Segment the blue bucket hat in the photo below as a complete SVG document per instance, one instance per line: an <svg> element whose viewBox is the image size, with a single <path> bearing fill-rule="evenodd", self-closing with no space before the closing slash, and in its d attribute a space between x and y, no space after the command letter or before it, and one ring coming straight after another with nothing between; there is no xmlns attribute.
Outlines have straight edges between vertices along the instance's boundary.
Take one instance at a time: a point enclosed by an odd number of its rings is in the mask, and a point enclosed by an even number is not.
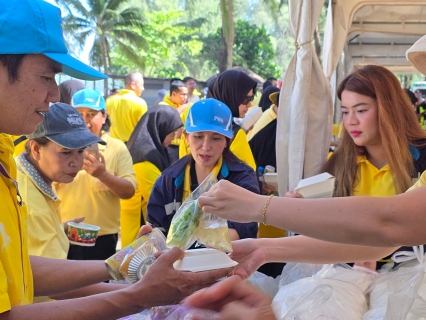
<svg viewBox="0 0 426 320"><path fill-rule="evenodd" d="M94 110L99 111L105 110L105 100L101 94L97 91L92 89L88 89L86 88L76 92L73 96L70 104L76 108L81 107L86 107Z"/></svg>
<svg viewBox="0 0 426 320"><path fill-rule="evenodd" d="M204 131L216 132L232 139L233 135L232 130L232 119L233 119L231 111L226 104L215 99L211 98L197 101L190 109L185 124L185 129L187 133L194 133Z"/></svg>
<svg viewBox="0 0 426 320"><path fill-rule="evenodd" d="M69 54L63 36L61 24L61 12L59 8L42 0L8 0L2 2L0 13L0 54L42 54L62 65L62 71L67 74L73 77L85 80L96 80L108 78L107 76L81 62Z"/></svg>
<svg viewBox="0 0 426 320"><path fill-rule="evenodd" d="M28 139L32 139L45 137L67 149L80 149L95 143L106 145L105 141L104 141L97 136L93 134L88 130L82 117L72 106L64 103L57 103L50 106L49 112L45 113L45 117L44 121L38 124L34 134L28 135Z"/></svg>

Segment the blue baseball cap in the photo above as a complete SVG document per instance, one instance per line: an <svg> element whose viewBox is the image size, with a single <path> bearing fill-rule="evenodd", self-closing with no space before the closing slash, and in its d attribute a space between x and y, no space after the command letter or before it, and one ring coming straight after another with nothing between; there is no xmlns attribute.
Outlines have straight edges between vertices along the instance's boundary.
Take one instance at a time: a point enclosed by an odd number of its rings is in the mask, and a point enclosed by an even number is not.
<svg viewBox="0 0 426 320"><path fill-rule="evenodd" d="M42 54L62 65L62 72L63 72L73 77L85 80L96 80L108 78L107 76L81 62L69 54L64 40L62 26L61 12L59 8L42 0L9 0L2 1L0 13L0 54Z"/></svg>
<svg viewBox="0 0 426 320"><path fill-rule="evenodd" d="M185 129L187 133L194 133L204 131L209 131L218 133L232 139L233 135L232 130L232 121L233 119L231 111L227 105L222 102L212 98L201 100L192 105L187 116L185 124Z"/></svg>
<svg viewBox="0 0 426 320"><path fill-rule="evenodd" d="M88 89L86 88L76 92L72 97L71 101L71 105L75 107L76 108L81 107L85 107L98 111L105 110L105 100L103 96L97 91L92 89Z"/></svg>
<svg viewBox="0 0 426 320"><path fill-rule="evenodd" d="M33 139L43 137L45 137L67 149L80 149L95 143L106 145L105 141L104 141L89 131L81 115L70 105L62 103L51 104L49 112L45 113L45 119L37 125L35 132L28 136L28 139Z"/></svg>

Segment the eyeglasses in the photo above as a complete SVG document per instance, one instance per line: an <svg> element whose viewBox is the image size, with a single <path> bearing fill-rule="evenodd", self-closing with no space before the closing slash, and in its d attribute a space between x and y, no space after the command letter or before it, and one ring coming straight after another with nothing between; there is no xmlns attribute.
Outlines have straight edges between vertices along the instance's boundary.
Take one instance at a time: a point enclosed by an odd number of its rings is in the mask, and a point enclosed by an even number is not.
<svg viewBox="0 0 426 320"><path fill-rule="evenodd" d="M242 102L241 104L244 105L248 104L249 102L253 101L255 96L253 95L249 96L246 96Z"/></svg>

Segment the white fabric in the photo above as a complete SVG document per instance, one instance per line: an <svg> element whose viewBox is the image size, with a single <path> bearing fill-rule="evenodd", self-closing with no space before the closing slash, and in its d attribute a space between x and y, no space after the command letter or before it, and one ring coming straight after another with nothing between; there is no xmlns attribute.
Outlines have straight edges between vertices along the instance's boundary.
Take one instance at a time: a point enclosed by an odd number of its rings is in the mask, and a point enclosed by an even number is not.
<svg viewBox="0 0 426 320"><path fill-rule="evenodd" d="M279 194L283 195L289 190L295 188L299 180L319 173L326 158L331 137L333 107L328 80L324 76L322 69L312 44L313 35L324 1L312 0L289 0L290 27L296 43L296 51L287 69L281 90L278 117L277 142L277 160L279 188Z"/></svg>

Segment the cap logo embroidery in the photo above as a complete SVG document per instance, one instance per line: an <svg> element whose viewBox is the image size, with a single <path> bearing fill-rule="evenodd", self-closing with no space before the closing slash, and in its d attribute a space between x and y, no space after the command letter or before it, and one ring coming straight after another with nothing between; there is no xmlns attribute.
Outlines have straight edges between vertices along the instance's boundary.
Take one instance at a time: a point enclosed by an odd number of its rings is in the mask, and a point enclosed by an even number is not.
<svg viewBox="0 0 426 320"><path fill-rule="evenodd" d="M70 125L79 125L83 124L83 121L79 115L80 114L68 114L67 120Z"/></svg>
<svg viewBox="0 0 426 320"><path fill-rule="evenodd" d="M214 121L218 121L222 123L225 123L225 119L221 118L217 116L214 116Z"/></svg>

